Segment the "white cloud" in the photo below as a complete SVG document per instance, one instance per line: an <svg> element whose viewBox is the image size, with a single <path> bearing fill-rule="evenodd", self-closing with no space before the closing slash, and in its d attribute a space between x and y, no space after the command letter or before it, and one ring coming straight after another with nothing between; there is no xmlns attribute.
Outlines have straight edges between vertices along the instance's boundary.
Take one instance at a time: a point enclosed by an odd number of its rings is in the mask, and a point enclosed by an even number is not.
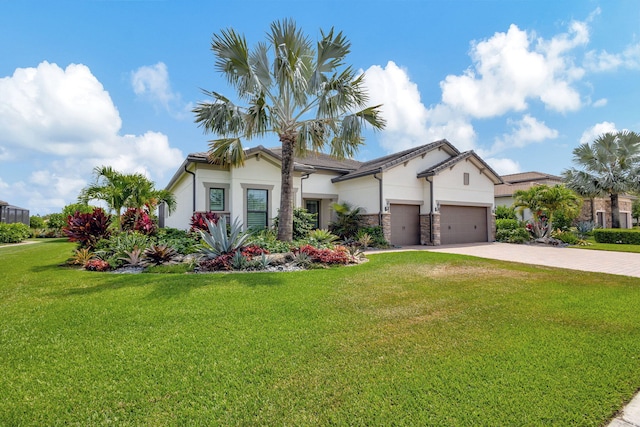
<svg viewBox="0 0 640 427"><path fill-rule="evenodd" d="M519 163L511 159L505 158L495 158L490 157L484 159L498 174L503 175L512 174L516 173L521 172L521 168Z"/></svg>
<svg viewBox="0 0 640 427"><path fill-rule="evenodd" d="M172 90L167 67L162 61L154 65L140 67L131 73L131 83L135 94L158 104L169 113L177 118L182 118L186 117L186 113L191 110L191 105L183 103L180 94Z"/></svg>
<svg viewBox="0 0 640 427"><path fill-rule="evenodd" d="M558 131L547 127L544 122L539 121L527 113L519 120L508 120L507 124L511 126L511 132L507 134L503 134L501 137L497 138L487 155L495 154L509 148L522 148L532 143L539 143L549 139L554 139L558 137Z"/></svg>
<svg viewBox="0 0 640 427"><path fill-rule="evenodd" d="M590 143L600 136L606 133L614 133L618 132L615 123L606 121L597 124L588 129L584 131L579 141L580 144Z"/></svg>
<svg viewBox="0 0 640 427"><path fill-rule="evenodd" d="M17 68L11 77L0 78L0 162L27 163L35 170L26 182L21 177L8 185L6 192L29 201L33 209L44 213L56 210L68 203L75 201L80 189L86 185L91 178L92 169L97 166L109 165L123 172L142 172L152 179L162 178L168 171L172 172L184 158L180 150L171 147L166 135L150 131L142 135L119 135L122 122L118 111L109 94L86 66L81 64L71 64L65 70L54 64L43 62L35 68Z"/></svg>
<svg viewBox="0 0 640 427"><path fill-rule="evenodd" d="M623 52L613 54L603 50L597 52L593 50L588 52L585 56L585 67L594 72L605 72L614 71L620 68L635 70L640 69L640 43L629 45Z"/></svg>
<svg viewBox="0 0 640 427"><path fill-rule="evenodd" d="M595 108L603 107L607 105L608 101L606 98L602 98L598 100L594 101L592 105Z"/></svg>
<svg viewBox="0 0 640 427"><path fill-rule="evenodd" d="M550 40L534 39L534 34L519 29L516 25L512 24L506 33L497 33L487 40L472 43L471 56L474 66L461 75L449 75L440 84L442 91L442 102L473 117L484 118L499 116L510 111L522 111L528 108L528 100L537 99L543 102L547 108L561 112L577 110L581 106L580 95L572 84L584 75L584 70L575 66L569 54L571 50L588 42L589 37L587 25L581 22L573 22L570 26L568 33L559 34Z"/></svg>

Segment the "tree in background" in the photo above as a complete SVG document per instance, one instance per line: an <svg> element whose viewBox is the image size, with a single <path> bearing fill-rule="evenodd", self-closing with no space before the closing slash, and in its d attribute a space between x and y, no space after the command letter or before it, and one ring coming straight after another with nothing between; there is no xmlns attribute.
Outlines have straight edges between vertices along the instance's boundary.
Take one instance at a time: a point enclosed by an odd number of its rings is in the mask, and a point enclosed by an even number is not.
<svg viewBox="0 0 640 427"><path fill-rule="evenodd" d="M638 176L640 169L640 135L630 131L603 134L591 143L584 143L573 150L573 160L581 169L572 168L563 172L563 176L568 187L585 197L596 197L609 196L611 203L611 220L612 228L620 228L619 195L630 192L637 192L640 188Z"/></svg>
<svg viewBox="0 0 640 427"><path fill-rule="evenodd" d="M293 183L294 155L303 156L309 151L319 152L328 147L331 154L339 158L352 156L363 142L362 131L364 125L369 124L375 129L382 129L384 125L379 106L367 107L368 98L363 85L365 76L344 63L351 45L341 32L335 33L333 28L327 33L321 31L321 38L315 45L296 25L292 19L273 22L267 35L267 42L258 43L252 51L248 49L246 39L231 28L213 36L212 49L216 57L215 67L227 80L244 106L236 105L233 101L217 92L206 92L214 101L200 103L194 110L196 122L206 130L220 137L210 142L209 158L213 163L239 165L244 163L243 139L249 140L269 134L277 134L282 147L281 164L281 196L279 213L278 240L291 241L293 236Z"/></svg>
<svg viewBox="0 0 640 427"><path fill-rule="evenodd" d="M82 190L79 199L80 203L87 205L90 200L101 200L105 202L110 210L116 213L115 220L117 224L118 230L122 230L120 217L124 207L140 209L143 205L152 210L161 202L167 203L170 213L175 207L175 199L172 193L162 190L155 190L153 182L141 174L123 174L108 166L94 168L95 182Z"/></svg>
<svg viewBox="0 0 640 427"><path fill-rule="evenodd" d="M532 230L535 237L546 242L551 237L551 233L554 229L554 217L559 214L574 219L578 216L581 208L582 198L572 190L562 185L556 185L552 187L545 185L538 185L525 190L519 190L514 193L514 207L521 212L528 208L531 212L533 218L531 222Z"/></svg>
<svg viewBox="0 0 640 427"><path fill-rule="evenodd" d="M633 201L632 206L632 216L636 221L636 225L640 225L640 199L637 199Z"/></svg>

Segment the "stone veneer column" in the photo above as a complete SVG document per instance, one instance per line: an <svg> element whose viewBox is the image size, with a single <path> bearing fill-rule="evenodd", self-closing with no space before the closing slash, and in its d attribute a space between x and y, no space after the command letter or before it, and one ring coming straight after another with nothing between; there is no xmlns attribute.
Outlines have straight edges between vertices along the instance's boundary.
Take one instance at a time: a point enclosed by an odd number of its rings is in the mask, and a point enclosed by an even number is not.
<svg viewBox="0 0 640 427"><path fill-rule="evenodd" d="M420 241L422 245L430 245L437 246L441 244L440 233L440 213L434 213L432 214L420 215ZM431 237L431 232L433 229L433 234Z"/></svg>
<svg viewBox="0 0 640 427"><path fill-rule="evenodd" d="M382 223L381 227L383 231L383 235L386 241L390 242L391 237L390 222L390 213L384 213L381 215ZM362 222L368 226L380 226L379 221L379 214L361 214Z"/></svg>
<svg viewBox="0 0 640 427"><path fill-rule="evenodd" d="M489 237L489 241L491 242L495 242L496 240L496 233L497 229L496 224L496 217L494 213L492 213L491 216L491 233Z"/></svg>

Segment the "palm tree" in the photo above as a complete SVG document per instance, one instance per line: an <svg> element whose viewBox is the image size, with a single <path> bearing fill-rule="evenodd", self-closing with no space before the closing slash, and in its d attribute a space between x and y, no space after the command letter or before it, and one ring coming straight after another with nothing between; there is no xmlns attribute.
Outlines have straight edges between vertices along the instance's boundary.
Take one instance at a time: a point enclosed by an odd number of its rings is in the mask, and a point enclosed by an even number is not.
<svg viewBox="0 0 640 427"><path fill-rule="evenodd" d="M111 211L116 213L116 222L120 231L121 229L120 216L124 207L141 208L146 205L152 210L159 202L165 202L171 212L175 207L176 203L173 194L164 190L155 190L153 182L141 174L122 174L108 165L94 168L95 182L82 190L78 199L82 203L86 204L91 200L103 200Z"/></svg>
<svg viewBox="0 0 640 427"><path fill-rule="evenodd" d="M341 32L336 34L332 28L328 33L321 32L321 37L314 48L312 41L298 28L293 20L284 20L271 23L266 42L258 43L251 52L244 37L231 28L213 36L212 49L216 57L215 67L235 89L238 97L245 105L241 107L217 92L205 92L214 102L201 102L194 110L196 121L207 133L211 132L221 137L210 142L209 158L213 163L243 165L244 153L241 139L249 140L276 133L282 146L281 165L281 197L278 228L278 240L291 241L293 232L293 183L294 155L303 156L309 151L320 152L328 145L331 154L339 158L351 157L363 142L362 129L367 123L375 129L382 129L385 125L380 113L380 106L367 107L368 97L363 86L364 75L343 64L351 46Z"/></svg>
<svg viewBox="0 0 640 427"><path fill-rule="evenodd" d="M600 136L591 144L587 143L582 144L573 150L573 161L580 166L583 170L572 168L563 172L563 176L568 187L573 189L585 197L604 196L609 196L611 201L611 218L612 228L620 228L619 195L629 192L638 191L640 184L638 180L638 173L640 169L640 135L629 130L615 133L607 133Z"/></svg>
<svg viewBox="0 0 640 427"><path fill-rule="evenodd" d="M519 190L514 193L514 206L522 213L526 208L531 211L533 219L532 224L534 235L539 239L546 241L550 238L553 230L553 221L555 216L561 213L570 218L576 218L580 211L582 202L582 198L572 190L562 185L556 185L552 187L545 185L538 185L525 190Z"/></svg>

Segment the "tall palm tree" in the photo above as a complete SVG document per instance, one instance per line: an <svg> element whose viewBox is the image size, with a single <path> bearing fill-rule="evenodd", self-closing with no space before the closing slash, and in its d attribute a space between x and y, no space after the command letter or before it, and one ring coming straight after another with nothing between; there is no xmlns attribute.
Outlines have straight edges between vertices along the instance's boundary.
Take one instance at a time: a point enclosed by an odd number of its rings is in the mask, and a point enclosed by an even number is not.
<svg viewBox="0 0 640 427"><path fill-rule="evenodd" d="M620 228L619 194L637 191L640 187L638 176L640 169L640 136L637 132L623 131L621 132L604 134L595 139L592 144L586 143L582 144L573 150L573 160L582 170L572 168L564 171L563 176L568 187L586 197L609 196L611 201L611 220L612 228Z"/></svg>
<svg viewBox="0 0 640 427"><path fill-rule="evenodd" d="M159 202L165 202L171 212L175 207L176 203L173 194L164 190L155 190L153 182L141 174L124 174L115 170L108 165L94 168L95 182L86 187L82 190L78 199L82 203L86 204L91 200L103 200L111 211L116 212L116 222L119 230L121 230L120 218L124 207L141 208L146 205L152 210Z"/></svg>
<svg viewBox="0 0 640 427"><path fill-rule="evenodd" d="M303 156L309 151L323 151L327 145L331 154L339 158L352 156L363 142L362 129L366 123L376 129L382 129L385 125L380 113L380 106L367 107L368 97L363 86L364 75L345 65L345 59L350 50L350 44L341 32L335 33L333 28L327 33L321 31L321 36L316 45L298 28L293 20L273 21L267 34L267 42L258 43L253 50L248 50L246 39L231 28L213 36L212 49L216 57L215 67L227 80L244 106L237 105L228 98L216 92L205 92L214 102L201 102L194 110L196 121L205 131L219 135L218 139L210 141L209 159L213 162L238 166L244 163L243 139L249 140L276 133L282 146L281 171L281 196L278 227L278 240L291 241L293 233L293 185L294 155Z"/></svg>

